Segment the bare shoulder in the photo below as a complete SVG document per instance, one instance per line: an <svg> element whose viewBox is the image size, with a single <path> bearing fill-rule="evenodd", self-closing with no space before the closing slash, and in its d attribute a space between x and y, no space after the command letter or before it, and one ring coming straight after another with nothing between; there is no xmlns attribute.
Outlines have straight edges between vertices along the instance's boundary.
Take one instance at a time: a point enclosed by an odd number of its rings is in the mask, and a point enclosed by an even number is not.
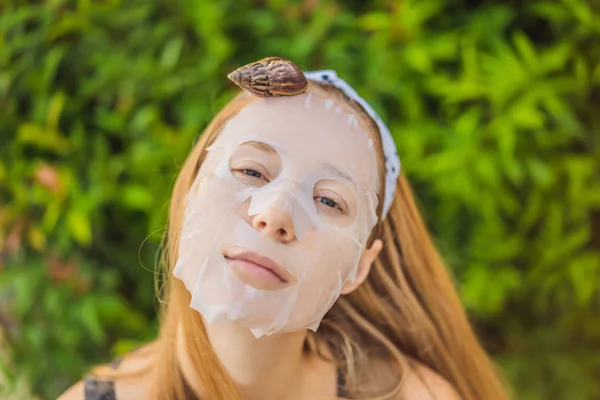
<svg viewBox="0 0 600 400"><path fill-rule="evenodd" d="M438 374L429 368L419 363L413 363L411 371L407 373L405 380L404 393L407 399L412 400L461 400L461 398L451 384Z"/></svg>
<svg viewBox="0 0 600 400"><path fill-rule="evenodd" d="M150 358L148 354L142 351L137 351L129 355L125 356L118 364L118 366L105 366L97 367L90 377L76 383L58 398L58 400L86 400L86 391L92 393L92 398L100 398L107 393L115 393L117 399L142 398L146 398L148 383L148 374Z"/></svg>
<svg viewBox="0 0 600 400"><path fill-rule="evenodd" d="M150 385L148 372L150 367L149 363L151 358L143 355L137 357L125 358L119 367L123 374L116 382L116 387L117 399L141 399L148 398L148 389Z"/></svg>
<svg viewBox="0 0 600 400"><path fill-rule="evenodd" d="M84 390L84 383L83 381L79 381L71 387L57 399L60 400L83 400L85 399Z"/></svg>

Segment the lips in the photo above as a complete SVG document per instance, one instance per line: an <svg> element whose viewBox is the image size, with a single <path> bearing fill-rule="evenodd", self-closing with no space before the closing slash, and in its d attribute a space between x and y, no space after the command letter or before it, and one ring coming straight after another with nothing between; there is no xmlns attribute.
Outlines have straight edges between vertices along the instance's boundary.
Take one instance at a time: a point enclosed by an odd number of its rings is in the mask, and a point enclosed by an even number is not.
<svg viewBox="0 0 600 400"><path fill-rule="evenodd" d="M225 257L230 260L234 260L247 261L254 264L258 267L263 268L267 270L273 274L284 283L288 281L283 277L282 268L276 263L272 260L257 253L249 251L245 251L238 254L231 254Z"/></svg>
<svg viewBox="0 0 600 400"><path fill-rule="evenodd" d="M241 280L249 285L262 290L276 290L284 288L295 282L295 278L286 270L274 261L267 257L252 251L231 245L224 245L221 250L224 257L232 269L232 272Z"/></svg>

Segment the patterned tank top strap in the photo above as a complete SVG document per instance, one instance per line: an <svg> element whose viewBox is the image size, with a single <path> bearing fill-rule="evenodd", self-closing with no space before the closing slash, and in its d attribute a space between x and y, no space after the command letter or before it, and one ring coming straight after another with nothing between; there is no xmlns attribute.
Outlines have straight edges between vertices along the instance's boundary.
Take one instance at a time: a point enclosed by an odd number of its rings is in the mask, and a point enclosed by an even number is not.
<svg viewBox="0 0 600 400"><path fill-rule="evenodd" d="M84 379L84 400L116 400L116 390L114 381L102 379L96 377L92 375ZM118 358L111 363L112 369L117 369L123 358Z"/></svg>
<svg viewBox="0 0 600 400"><path fill-rule="evenodd" d="M97 379L93 376L85 379L84 382L84 395L85 400L116 400L116 396L115 385L113 381L109 380L105 380Z"/></svg>
<svg viewBox="0 0 600 400"><path fill-rule="evenodd" d="M340 398L347 399L351 399L350 395L349 394L346 390L346 378L344 372L342 368L338 368L337 371L337 397Z"/></svg>

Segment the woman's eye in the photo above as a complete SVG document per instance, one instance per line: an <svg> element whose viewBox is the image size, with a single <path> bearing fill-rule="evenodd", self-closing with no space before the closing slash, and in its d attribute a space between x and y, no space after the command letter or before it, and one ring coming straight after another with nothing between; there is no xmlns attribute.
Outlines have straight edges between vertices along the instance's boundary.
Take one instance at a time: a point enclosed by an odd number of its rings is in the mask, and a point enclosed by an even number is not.
<svg viewBox="0 0 600 400"><path fill-rule="evenodd" d="M241 171L245 174L251 177L258 178L256 179L261 179L265 177L262 174L255 170L251 169L242 169Z"/></svg>
<svg viewBox="0 0 600 400"><path fill-rule="evenodd" d="M260 187L270 182L271 179L268 172L264 168L257 166L249 165L247 166L243 165L238 166L230 166L230 170L232 174L240 183L251 186L256 187Z"/></svg>
<svg viewBox="0 0 600 400"><path fill-rule="evenodd" d="M315 200L329 207L334 208L341 209L341 207L334 201L329 198L325 197L316 197Z"/></svg>

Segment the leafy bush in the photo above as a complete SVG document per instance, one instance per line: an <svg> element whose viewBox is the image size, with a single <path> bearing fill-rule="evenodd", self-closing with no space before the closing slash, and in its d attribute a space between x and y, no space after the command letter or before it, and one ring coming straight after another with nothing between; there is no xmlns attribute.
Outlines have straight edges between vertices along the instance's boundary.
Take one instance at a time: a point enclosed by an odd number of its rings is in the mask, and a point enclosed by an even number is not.
<svg viewBox="0 0 600 400"><path fill-rule="evenodd" d="M416 188L426 218L445 257L455 273L463 299L487 348L504 367L519 399L600 399L600 351L600 330L598 285L600 272L600 115L596 112L600 103L600 4L587 0L528 1L423 0L385 1L200 1L8 1L0 5L0 325L6 343L0 353L0 382L9 382L7 397L27 396L26 381L40 398L53 398L91 366L152 338L156 332L152 266L165 220L170 191L178 168L198 134L234 92L224 74L243 64L272 54L288 57L306 69L334 68L380 110L394 133L405 171Z"/></svg>

